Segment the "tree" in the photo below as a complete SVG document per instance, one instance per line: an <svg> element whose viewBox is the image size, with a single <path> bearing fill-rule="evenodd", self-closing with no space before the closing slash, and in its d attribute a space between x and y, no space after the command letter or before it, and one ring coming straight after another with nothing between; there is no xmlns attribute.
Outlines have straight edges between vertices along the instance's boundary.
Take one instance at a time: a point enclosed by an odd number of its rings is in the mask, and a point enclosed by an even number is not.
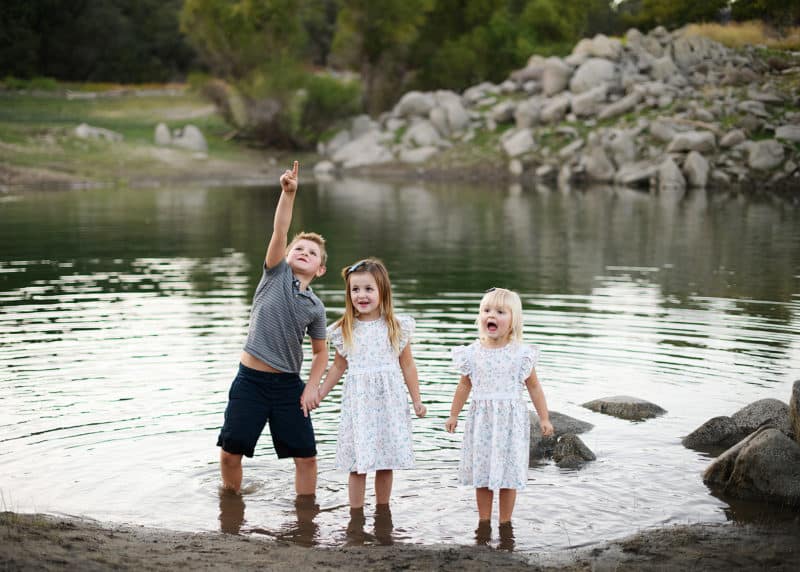
<svg viewBox="0 0 800 572"><path fill-rule="evenodd" d="M365 107L372 114L384 109L388 103L396 97L408 68L407 57L411 46L417 40L419 30L433 6L433 0L387 0L380 2L368 0L342 0L333 43L334 55L340 64L357 66L361 74Z"/></svg>
<svg viewBox="0 0 800 572"><path fill-rule="evenodd" d="M720 14L730 4L730 0L672 0L668 2L661 0L624 0L619 6L624 15L624 20L630 25L646 30L662 25L668 28L676 28L689 23L715 21L720 19Z"/></svg>
<svg viewBox="0 0 800 572"><path fill-rule="evenodd" d="M762 19L778 27L782 27L796 25L800 24L800 3L784 0L736 0L732 5L732 16L734 20L741 21L757 19Z"/></svg>
<svg viewBox="0 0 800 572"><path fill-rule="evenodd" d="M48 76L63 80L137 82L170 80L185 73L194 60L194 54L179 33L178 16L182 0L4 0L0 5L0 70L21 77Z"/></svg>

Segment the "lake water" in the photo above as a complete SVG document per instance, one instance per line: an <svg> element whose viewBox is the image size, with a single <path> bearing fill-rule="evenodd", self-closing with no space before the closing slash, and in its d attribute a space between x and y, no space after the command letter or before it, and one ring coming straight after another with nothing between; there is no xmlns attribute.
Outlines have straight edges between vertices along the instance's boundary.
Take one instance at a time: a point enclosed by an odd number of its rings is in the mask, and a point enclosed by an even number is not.
<svg viewBox="0 0 800 572"><path fill-rule="evenodd" d="M729 414L759 398L789 399L792 382L800 377L800 210L777 199L693 192L678 200L623 190L596 189L568 192L465 184L425 185L349 180L301 187L292 230L317 230L329 239L329 273L314 285L333 321L344 307L339 268L370 254L384 259L392 274L398 311L415 316L418 328L413 345L429 415L413 421L417 469L396 472L391 519L375 518L371 478L363 535L348 533L347 476L333 469L340 388L314 414L319 450L318 508L294 508L292 462L276 460L268 434L261 439L254 460L246 459L243 500L220 498L216 437L246 331L252 294L258 280L278 194L277 187L176 187L40 192L0 197L0 499L4 510L80 515L102 520L194 531L222 530L331 547L353 542L472 543L476 517L473 490L456 486L460 436L442 430L458 376L449 363L450 348L475 339L474 319L481 293L490 286L506 286L521 293L525 310L525 338L542 349L538 371L551 409L595 424L582 438L598 457L580 470L561 470L550 461L529 470L529 487L519 494L514 517L517 551L536 551L588 545L655 526L729 520L737 510L709 493L700 477L710 457L682 447L680 439L710 417ZM581 403L621 393L647 399L669 410L663 417L636 424L589 411Z"/></svg>

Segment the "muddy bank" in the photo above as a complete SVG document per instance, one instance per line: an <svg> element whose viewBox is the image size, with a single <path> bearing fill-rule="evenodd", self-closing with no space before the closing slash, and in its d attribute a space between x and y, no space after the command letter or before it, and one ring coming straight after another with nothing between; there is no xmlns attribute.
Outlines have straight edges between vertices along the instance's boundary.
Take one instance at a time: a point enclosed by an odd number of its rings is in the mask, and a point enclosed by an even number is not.
<svg viewBox="0 0 800 572"><path fill-rule="evenodd" d="M599 546L548 553L526 554L480 546L435 545L347 546L336 548L307 548L290 543L254 537L209 533L187 533L123 525L105 525L92 521L36 515L20 515L8 512L0 514L0 567L4 570L155 570L178 569L207 570L297 570L304 569L327 570L351 569L374 570L548 570L702 570L757 569L800 570L800 521L771 525L697 524L669 527L647 531Z"/></svg>

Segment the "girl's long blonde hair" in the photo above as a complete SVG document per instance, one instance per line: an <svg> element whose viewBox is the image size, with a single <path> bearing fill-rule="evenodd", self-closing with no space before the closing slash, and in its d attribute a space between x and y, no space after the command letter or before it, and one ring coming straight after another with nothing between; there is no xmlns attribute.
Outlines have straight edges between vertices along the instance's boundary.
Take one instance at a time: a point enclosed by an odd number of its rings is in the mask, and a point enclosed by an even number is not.
<svg viewBox="0 0 800 572"><path fill-rule="evenodd" d="M509 333L509 341L521 342L523 337L523 326L522 305L520 297L516 292L502 288L490 288L484 295L480 303L481 309L488 305L503 307L508 309L511 314L511 329ZM482 328L482 324L479 311L478 317L475 322L479 330L480 339L484 339L485 333Z"/></svg>
<svg viewBox="0 0 800 572"><path fill-rule="evenodd" d="M341 327L344 345L348 349L352 348L353 338L353 329L358 314L352 302L350 294L350 278L353 274L367 272L371 274L375 280L379 293L379 307L381 315L386 321L388 330L389 340L395 352L399 354L400 348L401 328L394 314L393 308L391 286L388 271L385 266L380 260L373 258L366 258L342 269L342 276L345 281L345 311L342 317L334 323L334 327Z"/></svg>

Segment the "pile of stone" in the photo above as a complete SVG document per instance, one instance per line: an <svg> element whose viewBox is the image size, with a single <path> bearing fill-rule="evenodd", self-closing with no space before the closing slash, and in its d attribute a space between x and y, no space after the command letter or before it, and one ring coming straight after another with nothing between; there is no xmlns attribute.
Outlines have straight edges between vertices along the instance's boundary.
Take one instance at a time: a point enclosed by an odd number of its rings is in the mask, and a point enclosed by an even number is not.
<svg viewBox="0 0 800 572"><path fill-rule="evenodd" d="M500 84L482 83L457 94L451 91L407 92L392 110L374 120L362 115L317 150L328 159L316 165L317 174L396 162L421 166L433 164L437 155L456 145L468 144L481 132L493 133L513 177L557 180L560 186L582 181L655 188L667 191L753 181L776 184L800 180L800 113L790 110L800 105L800 97L787 86L800 75L800 67L775 71L753 50L733 51L705 37L658 28L646 35L632 28L622 41L601 35L580 41L566 58L532 56L525 67Z"/></svg>

